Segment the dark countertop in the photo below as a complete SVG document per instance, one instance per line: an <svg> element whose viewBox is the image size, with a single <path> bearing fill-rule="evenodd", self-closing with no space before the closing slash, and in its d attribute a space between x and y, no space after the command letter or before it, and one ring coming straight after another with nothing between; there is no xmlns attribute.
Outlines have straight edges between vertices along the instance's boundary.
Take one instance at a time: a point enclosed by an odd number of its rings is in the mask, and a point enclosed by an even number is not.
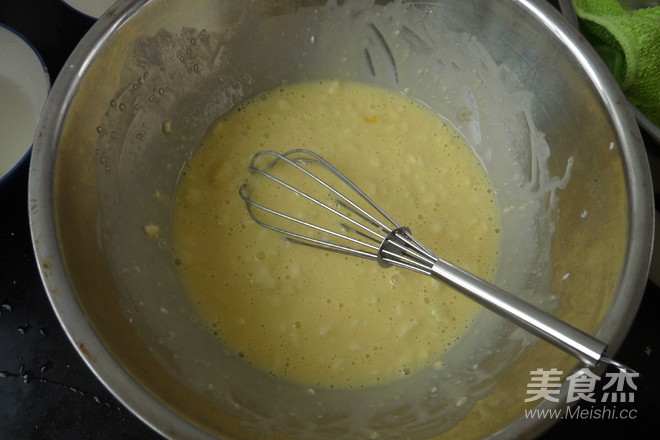
<svg viewBox="0 0 660 440"><path fill-rule="evenodd" d="M0 199L3 213L0 217L0 355L0 439L157 439L161 438L123 407L104 387L87 367L68 340L54 315L39 277L31 243L27 210L28 163L24 163L14 175L0 186ZM638 314L632 328L616 358L640 372L640 378L636 381L635 402L617 406L634 410L635 419L619 420L564 420L549 430L543 437L568 439L629 437L653 431L655 414L660 414L660 405L655 395L660 389L659 379L660 337L660 291L655 285L649 282ZM56 0L3 0L0 4L0 22L17 30L30 40L43 57L53 82L71 51L92 23ZM660 151L658 144L646 139L649 153Z"/></svg>

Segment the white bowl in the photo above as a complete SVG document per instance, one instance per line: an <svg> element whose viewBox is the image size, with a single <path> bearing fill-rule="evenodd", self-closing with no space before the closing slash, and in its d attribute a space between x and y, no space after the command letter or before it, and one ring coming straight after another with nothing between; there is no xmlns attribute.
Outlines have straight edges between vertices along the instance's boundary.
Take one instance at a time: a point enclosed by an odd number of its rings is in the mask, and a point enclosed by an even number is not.
<svg viewBox="0 0 660 440"><path fill-rule="evenodd" d="M46 67L36 50L26 39L10 28L0 24L0 84L0 150L0 182L4 181L18 165L27 157L33 142L37 125L38 119L50 89L50 80Z"/></svg>
<svg viewBox="0 0 660 440"><path fill-rule="evenodd" d="M115 2L115 0L61 0L67 5L81 14L93 20L97 19L111 7Z"/></svg>

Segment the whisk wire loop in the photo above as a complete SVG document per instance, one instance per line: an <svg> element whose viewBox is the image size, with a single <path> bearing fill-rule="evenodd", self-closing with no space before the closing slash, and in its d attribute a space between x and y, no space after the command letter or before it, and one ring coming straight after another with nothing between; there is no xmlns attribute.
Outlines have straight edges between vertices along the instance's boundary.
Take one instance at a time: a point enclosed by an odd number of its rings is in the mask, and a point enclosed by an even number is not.
<svg viewBox="0 0 660 440"><path fill-rule="evenodd" d="M367 220L379 230L389 233L392 229L341 192L301 164L315 164L330 172L353 191L379 213L382 217L390 222L395 228L400 226L356 185L347 177L336 168L316 153L303 149L294 149L282 154L269 151L263 151L258 153L253 157L249 170L263 175L277 181L296 193L300 195L305 194L300 189L287 184L276 178L262 169L256 166L258 159L264 155L274 156L274 160L267 164L267 168L272 168L280 161L284 161L309 177L315 182L331 192L338 198L335 202L341 207L343 207ZM374 231L361 224L352 220L335 210L325 205L326 208L339 215L359 227L369 232ZM312 197L306 196L309 200L320 205L324 204Z"/></svg>
<svg viewBox="0 0 660 440"><path fill-rule="evenodd" d="M299 244L304 244L323 249L352 255L364 258L375 259L370 252L346 246L333 242L319 239L306 235L300 234L274 226L261 220L254 212L255 208L281 218L301 225L321 233L334 236L342 236L335 231L316 225L288 215L281 212L267 207L250 199L247 193L247 186L245 183L239 190L240 195L246 202L248 212L253 220L261 226L287 236L288 241ZM369 248L369 244L356 241L356 240L346 237L351 241ZM373 249L378 249L374 245Z"/></svg>
<svg viewBox="0 0 660 440"><path fill-rule="evenodd" d="M341 218L345 222L340 224L344 231L353 232L352 236L308 222L268 207L254 200L249 193L249 183L242 185L239 192L246 204L250 215L259 225L286 235L290 242L309 245L314 247L373 260L377 259L375 252L391 230L386 224L354 202L336 188L322 179L305 165L318 165L335 175L340 181L359 195L395 227L399 226L354 184L345 176L321 157L310 151L298 149L281 154L270 151L259 152L252 159L249 170L278 184L297 195ZM333 194L336 198L337 209L269 172L280 161L293 167ZM317 236L330 236L353 245L349 246L332 241L298 233L275 226L264 221L255 213L256 209L305 227L315 232ZM267 154L275 159L259 167L259 159ZM342 212L338 209L344 209L347 213ZM348 214L355 214L353 218Z"/></svg>

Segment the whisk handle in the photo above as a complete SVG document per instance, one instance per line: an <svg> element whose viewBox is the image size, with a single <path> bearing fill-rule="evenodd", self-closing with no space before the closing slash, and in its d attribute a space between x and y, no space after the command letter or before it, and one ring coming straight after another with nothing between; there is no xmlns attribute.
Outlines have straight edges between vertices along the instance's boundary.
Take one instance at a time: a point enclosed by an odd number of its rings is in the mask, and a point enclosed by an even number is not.
<svg viewBox="0 0 660 440"><path fill-rule="evenodd" d="M531 333L576 357L588 367L595 367L604 357L607 344L570 325L521 299L462 269L444 260L440 259L433 264L431 269L432 275L449 283L460 290L469 297L483 306L518 325Z"/></svg>

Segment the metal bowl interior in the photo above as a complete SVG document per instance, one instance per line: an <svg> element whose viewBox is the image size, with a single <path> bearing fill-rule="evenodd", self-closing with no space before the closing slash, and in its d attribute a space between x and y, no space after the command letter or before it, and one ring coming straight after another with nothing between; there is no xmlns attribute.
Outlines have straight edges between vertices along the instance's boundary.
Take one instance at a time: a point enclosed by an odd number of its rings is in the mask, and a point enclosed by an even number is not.
<svg viewBox="0 0 660 440"><path fill-rule="evenodd" d="M32 234L43 280L61 324L91 369L126 406L163 435L174 438L398 438L509 437L538 432L547 421L523 418L529 372L541 366L570 373L579 366L574 359L485 312L452 353L448 369L427 371L398 382L357 390L316 390L277 380L246 365L221 347L197 318L178 279L171 255L169 215L180 171L211 122L245 99L287 83L333 78L374 83L420 100L454 124L478 154L495 185L502 213L502 264L497 283L610 344L612 354L622 341L640 301L650 258L653 215L650 176L640 135L629 108L605 67L560 16L543 2L474 1L400 2L239 2L204 0L192 7L175 0L120 1L99 20L71 56L55 84L42 117L32 159L29 191ZM143 234L146 224L160 225L158 240Z"/></svg>

